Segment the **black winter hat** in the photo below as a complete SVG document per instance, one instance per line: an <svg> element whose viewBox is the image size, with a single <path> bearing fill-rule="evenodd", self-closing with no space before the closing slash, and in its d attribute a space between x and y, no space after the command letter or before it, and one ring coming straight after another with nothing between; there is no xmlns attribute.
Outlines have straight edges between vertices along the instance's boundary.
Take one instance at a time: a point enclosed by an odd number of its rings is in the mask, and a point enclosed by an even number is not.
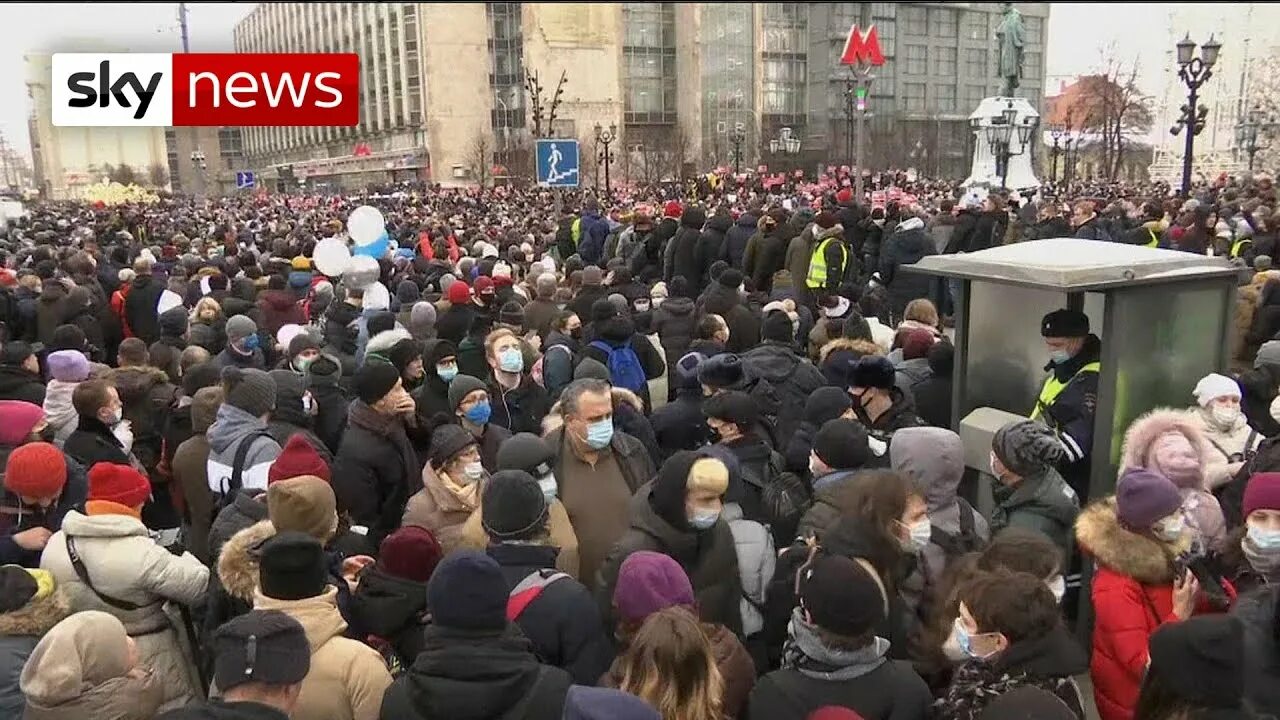
<svg viewBox="0 0 1280 720"><path fill-rule="evenodd" d="M737 289L743 284L744 279L743 272L731 267L724 270L716 280L720 285L728 288Z"/></svg>
<svg viewBox="0 0 1280 720"><path fill-rule="evenodd" d="M594 323L607 321L619 315L617 307L606 298L602 298L593 302L590 309L590 316L588 321Z"/></svg>
<svg viewBox="0 0 1280 720"><path fill-rule="evenodd" d="M790 317L786 312L774 310L766 315L761 325L761 336L763 340L790 344L794 342L795 337L794 328Z"/></svg>
<svg viewBox="0 0 1280 720"><path fill-rule="evenodd" d="M251 682L285 686L300 683L309 673L311 652L308 639L300 623L280 610L254 610L229 621L218 628L214 636L214 680L219 690L226 691L245 683Z"/></svg>
<svg viewBox="0 0 1280 720"><path fill-rule="evenodd" d="M677 389L695 389L699 388L698 372L700 367L707 359L705 355L695 352L688 352L676 362L675 375Z"/></svg>
<svg viewBox="0 0 1280 720"><path fill-rule="evenodd" d="M509 301L502 306L499 312L498 322L502 324L514 326L523 327L525 317L523 308L517 303L513 301Z"/></svg>
<svg viewBox="0 0 1280 720"><path fill-rule="evenodd" d="M446 557L437 567L428 583L427 602L434 623L444 628L466 630L500 632L507 627L506 614L509 590L498 563L484 553L472 550L458 550Z"/></svg>
<svg viewBox="0 0 1280 720"><path fill-rule="evenodd" d="M744 430L753 426L759 422L760 412L758 405L749 395L740 391L725 391L715 395L704 402L703 408L705 417L734 423Z"/></svg>
<svg viewBox="0 0 1280 720"><path fill-rule="evenodd" d="M211 360L193 366L187 369L182 378L182 390L184 395L188 397L194 397L196 392L201 389L217 385L220 380L220 370L217 364Z"/></svg>
<svg viewBox="0 0 1280 720"><path fill-rule="evenodd" d="M688 279L681 275L677 275L667 284L670 297L678 297L691 298Z"/></svg>
<svg viewBox="0 0 1280 720"><path fill-rule="evenodd" d="M935 377L943 377L950 378L953 372L955 349L951 342L943 341L934 344L930 349L927 356L929 366Z"/></svg>
<svg viewBox="0 0 1280 720"><path fill-rule="evenodd" d="M225 402L229 405L240 409L256 417L262 416L274 409L276 403L277 389L275 381L267 372L257 369L228 366L221 370L221 379L226 388Z"/></svg>
<svg viewBox="0 0 1280 720"><path fill-rule="evenodd" d="M318 340L310 333L304 331L295 336L290 342L287 350L288 356L291 360L306 350L320 350L321 346Z"/></svg>
<svg viewBox="0 0 1280 720"><path fill-rule="evenodd" d="M410 305L416 302L420 299L420 291L416 283L410 280L403 280L396 286L396 297L398 302L402 305Z"/></svg>
<svg viewBox="0 0 1280 720"><path fill-rule="evenodd" d="M8 366L19 366L29 357L35 354L32 346L24 342L6 342L0 350L0 364Z"/></svg>
<svg viewBox="0 0 1280 720"><path fill-rule="evenodd" d="M533 476L523 470L501 470L491 476L484 486L481 504L482 526L490 537L499 540L527 540L542 534L546 528L548 507L540 486Z"/></svg>
<svg viewBox="0 0 1280 720"><path fill-rule="evenodd" d="M400 373L404 373L408 366L414 359L422 356L421 344L411 338L406 338L399 341L386 352L386 357L397 369Z"/></svg>
<svg viewBox="0 0 1280 720"><path fill-rule="evenodd" d="M446 424L436 428L431 439L429 453L432 466L438 469L443 467L453 458L470 446L478 444L476 438L469 432L458 425L452 424Z"/></svg>
<svg viewBox="0 0 1280 720"><path fill-rule="evenodd" d="M38 584L34 576L26 568L11 564L0 566L0 613L8 613L25 607L37 593L39 589Z"/></svg>
<svg viewBox="0 0 1280 720"><path fill-rule="evenodd" d="M85 333L78 326L67 324L56 326L48 348L51 352L63 350L84 350L87 346L87 339Z"/></svg>
<svg viewBox="0 0 1280 720"><path fill-rule="evenodd" d="M713 281L717 280L724 271L729 268L729 264L723 260L716 260L708 269L708 275Z"/></svg>
<svg viewBox="0 0 1280 720"><path fill-rule="evenodd" d="M328 576L327 561L323 547L318 540L304 533L293 531L286 531L277 534L265 542L262 548L259 566L259 583L262 593L267 597L279 600L298 600L319 596L326 590Z"/></svg>
<svg viewBox="0 0 1280 720"><path fill-rule="evenodd" d="M1244 626L1238 618L1228 615L1195 616L1183 622L1162 625L1151 635L1149 652L1151 663L1148 672L1157 675L1167 688L1173 688L1184 699L1195 705L1227 709L1240 708L1244 692Z"/></svg>
<svg viewBox="0 0 1280 720"><path fill-rule="evenodd" d="M798 597L800 605L808 614L813 624L826 631L847 637L859 637L878 625L885 617L887 600L877 579L859 562L840 555L822 553L806 568L802 568L798 583Z"/></svg>
<svg viewBox="0 0 1280 720"><path fill-rule="evenodd" d="M158 320L159 328L161 335L173 337L181 337L187 332L188 324L188 317L186 308L182 306L176 306L160 314Z"/></svg>
<svg viewBox="0 0 1280 720"><path fill-rule="evenodd" d="M448 397L451 408L456 411L467 395L477 390L488 390L487 385L481 380L472 376L459 374L449 383Z"/></svg>
<svg viewBox="0 0 1280 720"><path fill-rule="evenodd" d="M396 320L396 316L392 313L388 311L381 311L375 313L368 319L367 323L368 337L371 338L382 332L395 329Z"/></svg>
<svg viewBox="0 0 1280 720"><path fill-rule="evenodd" d="M874 342L869 323L858 311L850 309L850 313L843 321L841 332L842 337L855 340L863 340L869 342Z"/></svg>
<svg viewBox="0 0 1280 720"><path fill-rule="evenodd" d="M1090 331L1088 316L1079 311L1067 309L1060 309L1051 312L1044 316L1041 325L1041 332L1043 337L1077 338L1087 336Z"/></svg>
<svg viewBox="0 0 1280 720"><path fill-rule="evenodd" d="M737 385L743 378L744 371L740 357L732 353L722 353L706 359L697 367L698 379L700 383L713 388L724 388Z"/></svg>
<svg viewBox="0 0 1280 720"><path fill-rule="evenodd" d="M331 355L323 354L311 362L304 374L308 387L335 386L337 383L342 371L341 363Z"/></svg>
<svg viewBox="0 0 1280 720"><path fill-rule="evenodd" d="M365 363L354 375L352 384L358 398L367 405L372 405L387 395L393 388L400 377L400 372L392 363L376 358L370 358Z"/></svg>
<svg viewBox="0 0 1280 720"><path fill-rule="evenodd" d="M811 393L805 403L803 420L819 428L829 421L838 418L852 407L852 401L846 390L838 387L823 386Z"/></svg>
<svg viewBox="0 0 1280 720"><path fill-rule="evenodd" d="M887 358L880 356L866 356L858 360L853 366L849 374L849 387L870 388L889 390L895 387L896 372L892 364Z"/></svg>
<svg viewBox="0 0 1280 720"><path fill-rule="evenodd" d="M820 460L834 470L848 470L861 468L870 458L870 452L867 432L859 422L843 418L836 418L823 424L814 437L813 450Z"/></svg>
<svg viewBox="0 0 1280 720"><path fill-rule="evenodd" d="M428 369L437 364L446 357L456 357L457 353L457 348L455 344L448 340L438 338L433 340L428 340L424 348L423 355L424 362L428 367Z"/></svg>
<svg viewBox="0 0 1280 720"><path fill-rule="evenodd" d="M497 469L502 470L521 470L537 478L550 474L553 470L555 454L549 445L540 436L530 433L518 433L501 444L496 459Z"/></svg>

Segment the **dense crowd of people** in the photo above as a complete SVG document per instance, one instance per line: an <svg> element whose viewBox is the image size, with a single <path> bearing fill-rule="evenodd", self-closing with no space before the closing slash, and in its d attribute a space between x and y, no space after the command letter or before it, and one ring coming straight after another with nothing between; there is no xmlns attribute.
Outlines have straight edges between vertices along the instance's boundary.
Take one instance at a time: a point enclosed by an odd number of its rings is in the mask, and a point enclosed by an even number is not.
<svg viewBox="0 0 1280 720"><path fill-rule="evenodd" d="M859 202L845 186L631 188L602 198L542 190L417 188L369 197L257 196L128 206L39 203L0 236L0 470L0 707L5 717L39 720L376 720L879 720L1059 718L1118 720L1261 717L1279 712L1280 401L1280 271L1269 270L1276 240L1276 191L1266 177L1221 180L1184 200L1112 185L1072 189L1072 197L974 191L888 173L873 184L909 201ZM1150 409L1125 432L1119 478L1090 478L1088 464L1100 342L1082 313L1059 309L1042 321L1048 379L1037 406L993 435L987 468L968 468L952 405L951 287L908 269L924 257L1060 236L1228 256L1243 268L1230 367L1186 389L1187 407ZM316 249L362 204L380 207L390 245L367 274L351 261L338 273ZM994 510L977 512L975 469L993 478Z"/></svg>

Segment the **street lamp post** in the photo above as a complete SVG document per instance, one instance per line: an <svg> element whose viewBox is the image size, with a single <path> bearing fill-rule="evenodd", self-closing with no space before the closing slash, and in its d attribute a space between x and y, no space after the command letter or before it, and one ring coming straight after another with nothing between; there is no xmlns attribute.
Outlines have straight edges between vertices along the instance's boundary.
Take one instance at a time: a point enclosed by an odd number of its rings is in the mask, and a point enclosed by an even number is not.
<svg viewBox="0 0 1280 720"><path fill-rule="evenodd" d="M775 155L781 152L789 156L793 156L799 153L801 146L801 142L799 138L794 136L792 128L788 127L782 127L779 131L779 137L769 139L769 147L771 155Z"/></svg>
<svg viewBox="0 0 1280 720"><path fill-rule="evenodd" d="M205 174L207 170L206 156L200 148L191 152L190 157L195 172L196 180L196 189L195 196L199 198L205 196L205 189L206 181Z"/></svg>
<svg viewBox="0 0 1280 720"><path fill-rule="evenodd" d="M597 123L595 127L595 139L598 147L597 156L598 162L604 165L606 195L611 192L610 166L614 158L609 146L617 139L616 124L612 124L606 129Z"/></svg>
<svg viewBox="0 0 1280 720"><path fill-rule="evenodd" d="M846 152L850 159L850 165L854 170L854 196L857 202L862 202L863 194L863 171L862 164L865 127L865 119L867 112L867 98L871 82L875 79L873 72L875 66L867 64L850 65L850 75L845 84L846 118Z"/></svg>
<svg viewBox="0 0 1280 720"><path fill-rule="evenodd" d="M1277 124L1274 118L1265 116L1261 108L1254 108L1249 111L1246 117L1237 125L1236 132L1237 147L1246 153L1248 160L1248 169L1251 173L1254 169L1256 154L1260 151L1269 149L1270 145L1265 143L1259 145L1259 137L1261 133L1263 140L1269 140Z"/></svg>
<svg viewBox="0 0 1280 720"><path fill-rule="evenodd" d="M1058 178L1058 159L1061 152L1060 143L1065 132L1063 126L1054 126L1050 132L1053 143L1051 151L1051 180L1056 182Z"/></svg>
<svg viewBox="0 0 1280 720"><path fill-rule="evenodd" d="M743 123L737 122L730 136L730 142L733 148L733 153L734 169L735 175L740 174L741 170L742 152L742 146L745 139L745 127Z"/></svg>
<svg viewBox="0 0 1280 720"><path fill-rule="evenodd" d="M1031 138L1038 124L1038 118L1031 116L1025 117L1021 123L1017 123L1017 112L1011 99L1000 114L990 119L990 123L985 126L986 139L996 160L996 169L1001 181L1001 187L1006 189L1009 166L1011 158L1028 152ZM1012 148L1015 131L1020 149L1015 153ZM975 117L974 124L981 122Z"/></svg>
<svg viewBox="0 0 1280 720"><path fill-rule="evenodd" d="M1186 131L1182 174L1181 193L1185 196L1190 194L1192 165L1194 158L1194 137L1204 130L1208 107L1199 105L1199 88L1213 76L1212 69L1220 53L1221 44L1211 35L1209 41L1200 46L1200 57L1193 57L1197 44L1190 39L1189 34L1176 44L1178 73L1188 89L1188 102L1181 107L1182 115L1169 131L1176 136L1182 129Z"/></svg>

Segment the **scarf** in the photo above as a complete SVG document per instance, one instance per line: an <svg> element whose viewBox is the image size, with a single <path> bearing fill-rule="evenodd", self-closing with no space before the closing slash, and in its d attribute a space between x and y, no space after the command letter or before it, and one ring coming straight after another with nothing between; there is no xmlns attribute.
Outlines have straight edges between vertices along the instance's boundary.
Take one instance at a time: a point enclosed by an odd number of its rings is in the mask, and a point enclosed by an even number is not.
<svg viewBox="0 0 1280 720"><path fill-rule="evenodd" d="M365 429L390 441L398 449L406 473L405 478L411 487L418 483L417 477L421 470L421 465L405 431L405 426L400 416L389 416L378 412L362 401L358 400L352 403L348 412L349 423Z"/></svg>
<svg viewBox="0 0 1280 720"><path fill-rule="evenodd" d="M788 638L783 648L782 667L799 671L802 675L821 680L841 681L856 678L875 670L883 664L890 645L889 641L878 636L866 647L855 650L836 650L825 646L818 635L816 626L804 620L799 607L793 610L788 627Z"/></svg>
<svg viewBox="0 0 1280 720"><path fill-rule="evenodd" d="M1269 551L1258 548L1246 534L1241 542L1243 552L1250 566L1270 584L1280 581L1280 550Z"/></svg>
<svg viewBox="0 0 1280 720"><path fill-rule="evenodd" d="M443 489L468 511L473 511L479 506L479 481L463 485L454 482L445 472L441 471L436 474Z"/></svg>
<svg viewBox="0 0 1280 720"><path fill-rule="evenodd" d="M130 507L110 501L102 500L90 500L85 503L86 514L90 516L115 514L132 517L141 521L141 514Z"/></svg>

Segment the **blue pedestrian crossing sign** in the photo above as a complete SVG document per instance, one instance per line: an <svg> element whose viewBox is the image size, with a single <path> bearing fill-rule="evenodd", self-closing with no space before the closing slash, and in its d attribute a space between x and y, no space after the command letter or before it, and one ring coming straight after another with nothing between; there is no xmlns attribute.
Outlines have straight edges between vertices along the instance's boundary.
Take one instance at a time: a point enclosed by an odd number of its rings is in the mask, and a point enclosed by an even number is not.
<svg viewBox="0 0 1280 720"><path fill-rule="evenodd" d="M255 187L256 183L255 173L252 171L236 171L236 185L237 189L249 189Z"/></svg>
<svg viewBox="0 0 1280 720"><path fill-rule="evenodd" d="M577 140L569 139L538 139L536 145L536 158L537 184L546 187L566 187L575 188L579 186L579 144Z"/></svg>

